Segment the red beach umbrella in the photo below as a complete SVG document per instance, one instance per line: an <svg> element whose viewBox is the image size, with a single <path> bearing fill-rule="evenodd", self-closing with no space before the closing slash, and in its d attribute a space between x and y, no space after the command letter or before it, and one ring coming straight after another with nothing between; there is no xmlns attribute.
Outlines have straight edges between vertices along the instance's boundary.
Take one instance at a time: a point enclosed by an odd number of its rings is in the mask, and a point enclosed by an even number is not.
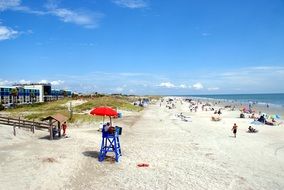
<svg viewBox="0 0 284 190"><path fill-rule="evenodd" d="M118 116L118 115L117 111L113 109L110 107L105 107L101 106L103 107L92 108L94 109L90 112L90 114L95 115L103 116L103 124L104 122L104 118L105 116L109 116L110 118L110 122L112 126L112 122L111 117L114 116Z"/></svg>
<svg viewBox="0 0 284 190"><path fill-rule="evenodd" d="M117 111L113 109L110 107L99 107L95 108L89 113L93 115L106 116L116 116L118 115Z"/></svg>

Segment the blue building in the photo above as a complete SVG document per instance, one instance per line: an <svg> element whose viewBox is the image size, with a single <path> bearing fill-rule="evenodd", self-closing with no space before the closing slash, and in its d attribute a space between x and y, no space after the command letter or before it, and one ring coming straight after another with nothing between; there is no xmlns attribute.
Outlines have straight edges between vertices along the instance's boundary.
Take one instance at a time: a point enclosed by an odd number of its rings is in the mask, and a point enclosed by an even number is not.
<svg viewBox="0 0 284 190"><path fill-rule="evenodd" d="M39 90L34 89L30 89L22 87L14 87L0 86L0 100L3 105L7 105L15 103L16 104L23 104L39 102Z"/></svg>
<svg viewBox="0 0 284 190"><path fill-rule="evenodd" d="M56 100L66 97L70 97L72 96L72 92L68 90L64 90L52 89L51 92L51 98L52 96L51 100Z"/></svg>
<svg viewBox="0 0 284 190"><path fill-rule="evenodd" d="M57 100L65 97L69 97L73 96L71 91L63 90L59 90L51 89L51 84L42 84L36 83L34 84L21 84L10 87L6 86L0 86L0 103L1 103L8 106L12 104L25 104L42 102L49 101Z"/></svg>

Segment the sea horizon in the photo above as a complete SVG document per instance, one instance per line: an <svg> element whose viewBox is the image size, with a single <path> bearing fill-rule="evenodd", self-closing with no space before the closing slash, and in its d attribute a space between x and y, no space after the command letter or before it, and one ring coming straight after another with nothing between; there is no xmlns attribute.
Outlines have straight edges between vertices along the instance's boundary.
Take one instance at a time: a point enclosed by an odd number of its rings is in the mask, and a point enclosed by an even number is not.
<svg viewBox="0 0 284 190"><path fill-rule="evenodd" d="M284 93L267 93L251 94L247 94L243 93L241 94L209 94L189 95L177 95L175 96L184 97L189 97L202 99L215 100L219 100L231 102L236 102L240 103L251 104L266 105L274 107L284 107Z"/></svg>

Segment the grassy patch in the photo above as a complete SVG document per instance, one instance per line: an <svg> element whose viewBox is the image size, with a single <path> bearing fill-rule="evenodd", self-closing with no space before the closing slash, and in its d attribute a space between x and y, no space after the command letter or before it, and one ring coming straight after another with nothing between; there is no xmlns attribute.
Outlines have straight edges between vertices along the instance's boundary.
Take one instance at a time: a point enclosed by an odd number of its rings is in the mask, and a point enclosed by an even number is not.
<svg viewBox="0 0 284 190"><path fill-rule="evenodd" d="M72 99L66 98L64 99L63 99L51 102L38 103L22 105L19 105L15 108L9 109L6 111L13 113L30 111L28 112L34 112L51 111L61 111L65 109L67 110L67 107L63 104L65 104Z"/></svg>
<svg viewBox="0 0 284 190"><path fill-rule="evenodd" d="M20 117L18 116L24 117L24 119L32 120L36 120L38 121L50 115L53 115L57 113L61 113L62 115L69 116L68 109L67 111L67 106L65 106L66 103L72 99L69 98L59 100L50 102L38 103L22 105L19 105L15 108L8 109L7 112L8 112L14 117Z"/></svg>
<svg viewBox="0 0 284 190"><path fill-rule="evenodd" d="M127 110L132 111L141 111L143 108L132 105L127 99L122 97L105 96L103 97L98 97L90 99L87 102L76 107L75 107L74 111L77 112L81 112L86 110L90 110L95 107L104 106L108 106L117 109Z"/></svg>
<svg viewBox="0 0 284 190"><path fill-rule="evenodd" d="M94 116L87 114L74 114L71 120L68 121L71 123L73 123L77 121L91 123L89 122L97 121L101 121L102 119L102 117Z"/></svg>
<svg viewBox="0 0 284 190"><path fill-rule="evenodd" d="M117 109L132 111L141 111L143 108L136 106L132 104L133 99L128 97L122 96L105 96L101 97L97 97L84 99L88 101L87 102L73 108L74 113L72 119L68 122L73 123L77 121L88 122L97 121L101 121L102 119L101 117L97 117L86 114L77 114L83 112L87 110L90 110L95 107L102 106L108 106ZM17 117L21 116L29 120L40 120L50 115L55 115L53 114L60 113L68 117L69 117L69 113L65 104L73 99L67 98L56 101L50 102L16 106L18 107L6 110L14 117Z"/></svg>
<svg viewBox="0 0 284 190"><path fill-rule="evenodd" d="M30 120L40 120L47 117L51 115L54 115L55 113L59 113L67 117L69 117L69 112L67 111L62 110L60 111L55 112L53 111L48 111L33 113L24 115L24 118Z"/></svg>

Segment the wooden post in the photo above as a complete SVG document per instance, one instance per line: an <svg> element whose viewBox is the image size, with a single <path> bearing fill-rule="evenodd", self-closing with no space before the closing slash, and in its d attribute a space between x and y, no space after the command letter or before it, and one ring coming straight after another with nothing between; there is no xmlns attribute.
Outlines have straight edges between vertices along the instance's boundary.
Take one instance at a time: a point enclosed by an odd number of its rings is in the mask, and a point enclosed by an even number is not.
<svg viewBox="0 0 284 190"><path fill-rule="evenodd" d="M51 124L50 127L50 140L53 140L53 128Z"/></svg>
<svg viewBox="0 0 284 190"><path fill-rule="evenodd" d="M20 116L19 119L19 123L18 128L20 128Z"/></svg>
<svg viewBox="0 0 284 190"><path fill-rule="evenodd" d="M68 112L69 110L69 119L71 120L73 116L73 113L72 102L70 102L69 108Z"/></svg>
<svg viewBox="0 0 284 190"><path fill-rule="evenodd" d="M61 125L59 121L58 122L58 127L59 139L61 136Z"/></svg>
<svg viewBox="0 0 284 190"><path fill-rule="evenodd" d="M16 128L17 127L13 126L14 136L16 136Z"/></svg>
<svg viewBox="0 0 284 190"><path fill-rule="evenodd" d="M35 123L33 119L32 130L32 132L35 133Z"/></svg>
<svg viewBox="0 0 284 190"><path fill-rule="evenodd" d="M53 140L53 132L52 119L49 119L50 131L50 140Z"/></svg>

